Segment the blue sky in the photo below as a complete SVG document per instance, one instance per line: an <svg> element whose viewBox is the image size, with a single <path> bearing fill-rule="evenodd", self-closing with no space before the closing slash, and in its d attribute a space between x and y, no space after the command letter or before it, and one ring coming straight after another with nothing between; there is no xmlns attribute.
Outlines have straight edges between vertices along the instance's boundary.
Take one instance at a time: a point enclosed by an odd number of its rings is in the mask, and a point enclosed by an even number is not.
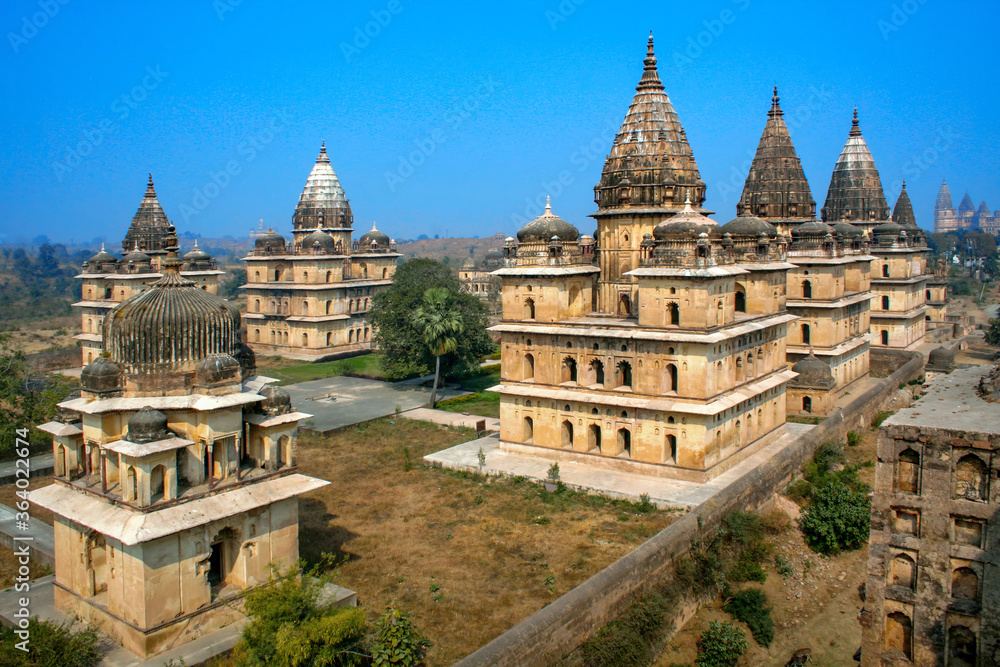
<svg viewBox="0 0 1000 667"><path fill-rule="evenodd" d="M374 222L393 236L510 234L540 211L535 205L551 193L555 212L590 233L594 191L611 138L623 118L641 73L647 32L653 29L662 79L684 125L708 191L706 204L723 223L733 217L746 170L763 127L775 83L818 208L823 204L831 171L848 132L854 104L892 205L905 177L919 223L930 228L933 202L942 177L948 177L956 206L964 191L1000 209L1000 132L997 78L1000 44L990 36L1000 17L1000 3L927 1L767 2L760 0L613 3L596 0L460 3L394 0L367 2L263 2L259 0L183 0L134 3L73 0L6 0L0 8L0 88L5 102L0 111L0 240L45 233L57 240L121 239L152 171L163 208L181 232L242 236L261 219L284 233L322 140L351 200L358 230Z"/></svg>

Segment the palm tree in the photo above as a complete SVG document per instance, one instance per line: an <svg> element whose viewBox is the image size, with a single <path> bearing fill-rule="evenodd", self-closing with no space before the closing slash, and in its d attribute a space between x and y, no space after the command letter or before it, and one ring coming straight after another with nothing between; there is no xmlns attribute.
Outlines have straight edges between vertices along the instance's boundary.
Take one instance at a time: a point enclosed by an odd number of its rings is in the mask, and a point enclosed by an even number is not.
<svg viewBox="0 0 1000 667"><path fill-rule="evenodd" d="M457 335L462 333L464 325L460 315L450 307L451 293L445 288L429 288L424 294L423 303L414 313L414 322L423 329L423 340L428 349L436 358L435 377L429 407L434 408L440 375L441 356L453 351L458 347Z"/></svg>

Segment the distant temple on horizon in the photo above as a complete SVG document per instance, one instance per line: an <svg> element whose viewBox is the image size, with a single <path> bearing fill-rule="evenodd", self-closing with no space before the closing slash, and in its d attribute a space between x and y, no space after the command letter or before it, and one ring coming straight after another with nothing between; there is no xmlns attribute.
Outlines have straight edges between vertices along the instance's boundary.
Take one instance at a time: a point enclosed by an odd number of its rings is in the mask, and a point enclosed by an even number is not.
<svg viewBox="0 0 1000 667"><path fill-rule="evenodd" d="M943 180L935 203L934 216L934 232L959 232L977 230L996 235L1000 234L1000 209L991 212L984 199L977 209L974 205L967 190L957 210L953 207L951 195L947 182Z"/></svg>

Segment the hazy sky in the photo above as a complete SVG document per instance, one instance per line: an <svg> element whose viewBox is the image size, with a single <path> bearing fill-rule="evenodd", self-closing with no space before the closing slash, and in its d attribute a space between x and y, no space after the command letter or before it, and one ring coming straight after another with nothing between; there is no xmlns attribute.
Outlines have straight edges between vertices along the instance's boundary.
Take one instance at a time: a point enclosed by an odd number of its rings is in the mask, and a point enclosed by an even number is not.
<svg viewBox="0 0 1000 667"><path fill-rule="evenodd" d="M44 233L57 240L121 239L144 191L147 171L153 172L160 201L180 232L243 236L261 219L283 233L323 140L363 231L373 222L392 236L509 234L536 215L549 192L556 213L591 233L594 184L640 77L648 30L654 30L660 75L684 125L707 189L707 205L721 224L731 218L776 85L819 210L857 104L863 132L880 170L891 206L905 177L920 226L931 227L933 202L942 178L947 176L956 205L967 188L975 201L1000 209L1000 132L997 76L1000 46L994 36L1000 3L927 0L808 2L741 0L622 2L566 0L463 3L398 0L367 2L264 2L260 0L188 0L133 2L66 0L3 0L0 17L3 30L0 125L0 240Z"/></svg>

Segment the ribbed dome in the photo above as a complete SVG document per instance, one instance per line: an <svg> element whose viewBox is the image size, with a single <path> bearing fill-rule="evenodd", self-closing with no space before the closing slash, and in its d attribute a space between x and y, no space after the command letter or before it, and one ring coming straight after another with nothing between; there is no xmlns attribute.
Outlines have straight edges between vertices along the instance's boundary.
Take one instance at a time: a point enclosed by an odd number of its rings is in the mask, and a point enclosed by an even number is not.
<svg viewBox="0 0 1000 667"><path fill-rule="evenodd" d="M175 245L163 265L164 275L147 290L121 303L109 313L104 322L104 346L114 361L131 373L193 370L196 362L212 354L234 354L240 346L240 315L237 307L205 290L197 289L194 283L180 277Z"/></svg>
<svg viewBox="0 0 1000 667"><path fill-rule="evenodd" d="M121 367L110 359L105 357L98 357L82 370L80 378L81 388L86 391L99 394L121 390L122 371Z"/></svg>
<svg viewBox="0 0 1000 667"><path fill-rule="evenodd" d="M930 351L928 358L928 365L943 367L954 365L955 361L955 353L951 350L943 346Z"/></svg>
<svg viewBox="0 0 1000 667"><path fill-rule="evenodd" d="M890 221L889 222L885 222L877 226L872 230L874 235L877 237L882 236L899 236L900 232L904 231L903 225Z"/></svg>
<svg viewBox="0 0 1000 667"><path fill-rule="evenodd" d="M696 238L702 233L706 233L711 237L719 237L722 233L717 222L698 212L692 206L689 198L680 212L657 225L653 231L653 237L658 240L663 240L671 238L685 238L689 237Z"/></svg>
<svg viewBox="0 0 1000 667"><path fill-rule="evenodd" d="M131 442L141 444L158 441L168 438L172 435L167 427L168 421L165 414L146 405L128 421L126 439Z"/></svg>
<svg viewBox="0 0 1000 667"><path fill-rule="evenodd" d="M848 238L855 238L863 235L863 230L845 221L842 221L832 225L835 234L838 234Z"/></svg>
<svg viewBox="0 0 1000 667"><path fill-rule="evenodd" d="M808 356L795 363L792 367L792 371L800 375L793 382L799 385L824 385L834 381L830 366L826 363L820 360L811 353Z"/></svg>
<svg viewBox="0 0 1000 667"><path fill-rule="evenodd" d="M258 408L265 414L272 416L289 413L291 410L291 402L290 395L282 388L271 385L265 385L258 393L266 399L258 404Z"/></svg>
<svg viewBox="0 0 1000 667"><path fill-rule="evenodd" d="M828 225L818 221L810 221L794 227L791 232L793 239L806 238L825 238L826 234L834 234L834 228Z"/></svg>
<svg viewBox="0 0 1000 667"><path fill-rule="evenodd" d="M777 238L777 229L771 224L760 218L752 216L741 216L730 221L721 227L721 233L724 234L728 233L734 236L752 237L757 238L762 232L771 238Z"/></svg>
<svg viewBox="0 0 1000 667"><path fill-rule="evenodd" d="M362 248L371 246L373 242L379 247L386 247L390 244L391 240L389 236L383 232L379 231L373 222L373 226L371 230L360 237L359 243Z"/></svg>
<svg viewBox="0 0 1000 667"><path fill-rule="evenodd" d="M196 365L196 378L199 384L215 384L225 381L240 381L241 368L239 363L234 357L227 354L213 354L206 357Z"/></svg>
<svg viewBox="0 0 1000 667"><path fill-rule="evenodd" d="M105 250L104 244L102 242L101 250L90 258L88 261L91 264L99 264L116 262L117 258L113 255Z"/></svg>
<svg viewBox="0 0 1000 667"><path fill-rule="evenodd" d="M207 261L211 260L211 256L207 253L199 248L196 241L193 249L183 256L184 261L188 262L195 261Z"/></svg>
<svg viewBox="0 0 1000 667"><path fill-rule="evenodd" d="M332 236L317 229L303 238L301 243L302 250L309 251L315 250L317 247L321 250L328 251L334 251L336 243Z"/></svg>
<svg viewBox="0 0 1000 667"><path fill-rule="evenodd" d="M579 237L579 232L576 227L552 213L550 202L547 201L545 213L527 224L518 231L517 236L518 241L522 243L541 242L549 242L554 236L563 242L576 242Z"/></svg>
<svg viewBox="0 0 1000 667"><path fill-rule="evenodd" d="M141 251L136 243L133 248L133 250L123 257L123 262L126 263L132 262L137 263L148 263L151 261L149 255Z"/></svg>
<svg viewBox="0 0 1000 667"><path fill-rule="evenodd" d="M275 232L270 227L267 232L259 236L255 240L255 249L260 250L284 250L286 243L285 238Z"/></svg>

